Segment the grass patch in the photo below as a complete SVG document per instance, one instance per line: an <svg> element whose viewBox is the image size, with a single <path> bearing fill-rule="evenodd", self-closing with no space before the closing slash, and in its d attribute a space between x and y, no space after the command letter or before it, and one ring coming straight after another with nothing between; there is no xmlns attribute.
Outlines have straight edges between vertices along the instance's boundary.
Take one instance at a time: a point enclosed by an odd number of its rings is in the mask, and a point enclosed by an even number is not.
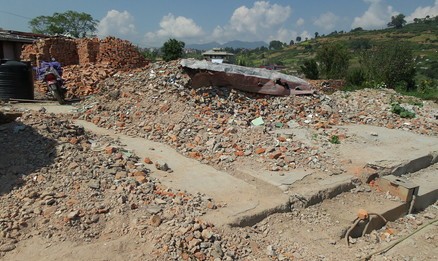
<svg viewBox="0 0 438 261"><path fill-rule="evenodd" d="M336 144L340 144L340 141L339 136L335 135L332 135L329 140L331 142L329 143Z"/></svg>
<svg viewBox="0 0 438 261"><path fill-rule="evenodd" d="M403 107L399 104L397 103L393 103L391 106L391 112L392 112L399 115L402 118L415 118L415 113L408 110Z"/></svg>

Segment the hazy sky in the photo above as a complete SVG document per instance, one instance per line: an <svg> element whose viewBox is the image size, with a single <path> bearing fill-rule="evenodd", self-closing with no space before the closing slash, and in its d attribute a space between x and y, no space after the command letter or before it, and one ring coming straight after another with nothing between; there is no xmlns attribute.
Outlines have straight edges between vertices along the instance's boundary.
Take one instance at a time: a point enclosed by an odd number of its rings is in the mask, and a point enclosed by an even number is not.
<svg viewBox="0 0 438 261"><path fill-rule="evenodd" d="M99 37L114 36L128 40L141 47L159 47L171 37L183 41L187 44L216 41L222 43L232 40L251 41L264 41L279 40L287 43L299 36L312 38L317 31L320 35L342 30L347 31L360 26L365 29L378 29L385 28L392 16L402 12L406 16L406 21L411 21L415 18L422 18L427 15L434 16L438 15L438 0L284 0L261 1L217 0L157 0L153 1L139 0L30 0L0 0L0 28L21 31L30 31L28 24L29 20L41 15L50 16L57 12L61 13L69 10L88 13L95 19L99 20L98 33Z"/></svg>

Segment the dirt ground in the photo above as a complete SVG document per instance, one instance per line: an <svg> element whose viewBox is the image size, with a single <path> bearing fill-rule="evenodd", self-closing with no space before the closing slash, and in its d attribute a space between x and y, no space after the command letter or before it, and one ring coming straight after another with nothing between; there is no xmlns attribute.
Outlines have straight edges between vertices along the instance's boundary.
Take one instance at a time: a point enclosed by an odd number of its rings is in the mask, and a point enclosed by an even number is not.
<svg viewBox="0 0 438 261"><path fill-rule="evenodd" d="M145 165L140 159L121 150L122 145L108 137L95 135L73 125L68 114L58 115L42 112L27 112L16 122L0 125L0 135L2 142L0 146L1 195L0 216L1 233L0 242L0 259L5 260L363 260L438 260L438 222L438 204L432 205L424 211L406 216L388 224L379 230L359 238L351 238L348 245L344 236L348 227L341 226L337 212L347 210L353 213L367 202L387 199L388 195L374 190L365 185L316 205L286 213L275 214L250 227L217 227L202 221L202 216L220 206L211 207L212 200L202 195L187 195L169 188L163 188L159 181L151 178ZM106 169L113 169L117 173L107 173ZM150 207L159 205L157 212ZM89 180L99 181L98 186ZM134 185L130 177L137 179Z"/></svg>

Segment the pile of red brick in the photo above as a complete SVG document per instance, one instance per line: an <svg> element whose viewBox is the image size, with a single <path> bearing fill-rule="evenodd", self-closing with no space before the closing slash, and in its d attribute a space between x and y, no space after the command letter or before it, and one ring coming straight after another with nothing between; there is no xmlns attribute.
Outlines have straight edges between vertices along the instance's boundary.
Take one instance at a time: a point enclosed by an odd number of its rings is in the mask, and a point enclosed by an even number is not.
<svg viewBox="0 0 438 261"><path fill-rule="evenodd" d="M114 37L108 37L104 39L92 38L73 39L56 37L52 38L40 39L31 45L27 45L23 48L21 60L31 62L33 66L38 66L43 61L49 61L52 57L62 64L64 72L63 77L66 85L69 90L68 96L85 96L96 92L96 86L98 82L118 72L146 66L148 63L135 46L128 41L119 39ZM36 80L35 85L36 90L44 92L46 87L41 83Z"/></svg>

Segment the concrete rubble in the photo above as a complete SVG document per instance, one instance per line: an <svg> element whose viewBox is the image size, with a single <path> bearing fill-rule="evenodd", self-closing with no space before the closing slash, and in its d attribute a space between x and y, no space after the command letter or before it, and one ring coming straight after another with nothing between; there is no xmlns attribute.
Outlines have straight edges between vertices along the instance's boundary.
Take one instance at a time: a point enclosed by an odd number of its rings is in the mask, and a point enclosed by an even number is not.
<svg viewBox="0 0 438 261"><path fill-rule="evenodd" d="M307 167L329 172L342 172L342 164L325 152L336 147L330 139L336 135L341 142L348 136L340 126L348 124L364 124L408 131L425 135L435 136L438 134L437 109L427 103L419 105L408 105L417 113L414 119L405 119L391 112L391 103L396 101L403 103L416 101L410 101L391 90L365 90L353 92L337 92L331 95L321 93L310 96L277 97L247 93L232 89L214 87L190 88L188 78L176 62L170 63L155 63L148 67L125 73L117 74L98 84L100 94L88 97L82 104L78 116L99 126L129 135L167 143L186 156L197 159L201 162L230 170L235 161L251 160L261 168L276 171ZM313 134L309 137L299 137L295 130L310 129ZM264 124L255 127L250 121L262 117Z"/></svg>
<svg viewBox="0 0 438 261"><path fill-rule="evenodd" d="M44 112L26 112L18 121L1 126L0 136L2 141L1 147L3 154L0 166L2 199L0 203L1 212L0 217L1 249L0 254L13 250L16 243L36 233L44 238L69 239L78 239L88 242L106 233L105 224L114 219L114 215L133 220L134 224L128 227L114 228L120 236L131 232L139 233L144 240L151 240L150 235L160 226L162 231L159 236L153 235L157 250L156 255L164 255L159 251L166 246L165 256L173 258L183 251L198 256L223 255L227 247L212 224L203 222L200 218L209 209L213 208L215 204L211 199L203 195L192 195L165 187L149 175L150 171L142 160L123 148L117 141L87 133L83 129L69 121ZM6 139L10 135L15 135L15 139Z"/></svg>

